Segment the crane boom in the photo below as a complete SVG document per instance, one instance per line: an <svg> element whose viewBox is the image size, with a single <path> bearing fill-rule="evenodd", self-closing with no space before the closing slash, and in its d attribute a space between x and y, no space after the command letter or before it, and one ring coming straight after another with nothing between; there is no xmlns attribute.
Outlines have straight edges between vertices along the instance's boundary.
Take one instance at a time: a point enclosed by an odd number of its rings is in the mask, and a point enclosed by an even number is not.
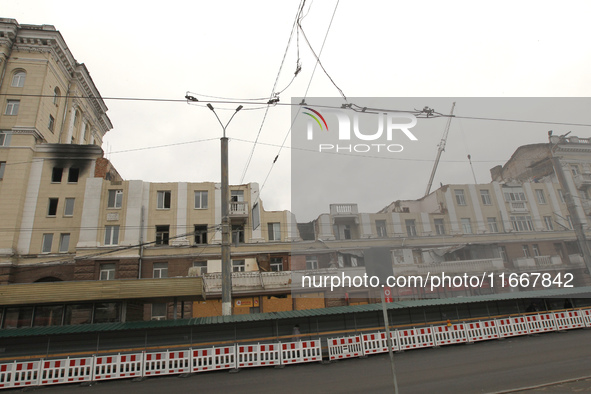
<svg viewBox="0 0 591 394"><path fill-rule="evenodd" d="M453 116L453 112L455 107L456 102L453 102L447 124L443 134L442 138L438 147L438 151L430 177L428 184L426 189L425 196L429 194L431 188L441 155L445 148L447 138L450 127L451 121Z"/></svg>

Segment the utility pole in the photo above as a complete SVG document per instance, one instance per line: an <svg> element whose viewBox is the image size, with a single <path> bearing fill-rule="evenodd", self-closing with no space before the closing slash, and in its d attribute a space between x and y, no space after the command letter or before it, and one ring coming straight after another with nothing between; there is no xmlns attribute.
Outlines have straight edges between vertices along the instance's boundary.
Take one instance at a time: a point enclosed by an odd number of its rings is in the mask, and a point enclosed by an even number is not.
<svg viewBox="0 0 591 394"><path fill-rule="evenodd" d="M426 189L425 196L429 194L434 178L442 152L445 150L446 142L455 106L456 102L453 102L448 120L441 140L438 146L438 150L437 154L429 181Z"/></svg>
<svg viewBox="0 0 591 394"><path fill-rule="evenodd" d="M221 257L222 259L222 316L228 316L232 315L232 269L230 247L231 247L230 236L229 206L230 204L229 192L228 147L228 139L226 136L226 129L229 124L238 111L244 107L241 105L237 108L234 113L225 125L220 120L212 105L208 102L207 106L215 115L223 130L223 135L221 139L221 195L222 237Z"/></svg>
<svg viewBox="0 0 591 394"><path fill-rule="evenodd" d="M566 136L555 137L549 136L550 142L550 150L553 166L557 177L563 191L564 197L568 212L570 216L577 240L578 245L581 252L588 271L591 272L591 255L583 228L583 224L579 216L577 208L559 158L554 155L554 151L558 146L561 140Z"/></svg>

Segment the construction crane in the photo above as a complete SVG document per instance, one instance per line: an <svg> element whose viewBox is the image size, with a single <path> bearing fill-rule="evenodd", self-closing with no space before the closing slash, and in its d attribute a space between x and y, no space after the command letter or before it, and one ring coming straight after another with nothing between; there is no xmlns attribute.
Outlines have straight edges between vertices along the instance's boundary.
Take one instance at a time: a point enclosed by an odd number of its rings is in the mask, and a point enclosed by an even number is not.
<svg viewBox="0 0 591 394"><path fill-rule="evenodd" d="M437 154L427 187L426 189L425 196L429 194L434 178L438 165L442 152L445 150L446 142L455 106L456 102L453 102L447 124L445 129L441 140L438 146L438 150Z"/></svg>

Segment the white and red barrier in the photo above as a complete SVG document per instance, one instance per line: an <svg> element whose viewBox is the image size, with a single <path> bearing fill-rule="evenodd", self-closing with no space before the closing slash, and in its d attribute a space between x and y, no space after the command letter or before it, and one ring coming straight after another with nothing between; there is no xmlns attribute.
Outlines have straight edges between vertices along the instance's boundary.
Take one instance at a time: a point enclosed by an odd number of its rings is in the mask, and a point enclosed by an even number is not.
<svg viewBox="0 0 591 394"><path fill-rule="evenodd" d="M93 361L92 357L85 357L83 358L51 360L42 361L42 367L40 373L40 385L48 385L75 382L92 381L92 369Z"/></svg>
<svg viewBox="0 0 591 394"><path fill-rule="evenodd" d="M499 338L499 334L497 328L495 320L489 320L487 321L483 321L471 323L466 323L466 333L468 342L475 342L479 341L495 339Z"/></svg>
<svg viewBox="0 0 591 394"><path fill-rule="evenodd" d="M580 310L571 310L573 311L559 312L555 312L554 317L556 322L557 330L563 330L579 328L585 327L585 323L583 315Z"/></svg>
<svg viewBox="0 0 591 394"><path fill-rule="evenodd" d="M399 346L399 350L413 349L427 347L434 347L435 343L433 333L431 327L424 328L418 328L397 330L398 332Z"/></svg>
<svg viewBox="0 0 591 394"><path fill-rule="evenodd" d="M527 315L526 319L530 333L539 333L553 331L557 330L556 324L553 313L539 313L541 314Z"/></svg>
<svg viewBox="0 0 591 394"><path fill-rule="evenodd" d="M283 343L280 344L281 348L281 364L287 365L290 364L322 361L322 354L320 340L310 340L308 341L303 341Z"/></svg>
<svg viewBox="0 0 591 394"><path fill-rule="evenodd" d="M142 365L143 353L137 353L135 354L120 354L112 356L95 356L94 365L94 370L93 381L117 379L122 378L139 377L143 376Z"/></svg>
<svg viewBox="0 0 591 394"><path fill-rule="evenodd" d="M279 348L280 348L279 344L258 344L254 345L238 345L237 368L264 366L272 366L281 364L280 353Z"/></svg>
<svg viewBox="0 0 591 394"><path fill-rule="evenodd" d="M232 369L236 369L236 345L231 345L233 346L206 348L207 349L200 349L192 350L192 355L191 372L199 372L215 370Z"/></svg>
<svg viewBox="0 0 591 394"><path fill-rule="evenodd" d="M340 338L328 339L329 359L334 360L356 357L364 356L363 344L360 335L355 335L357 336L352 336Z"/></svg>
<svg viewBox="0 0 591 394"><path fill-rule="evenodd" d="M449 325L444 325L436 326L432 327L434 333L435 341L436 346L439 346L451 344L464 343L468 342L467 336L464 324L451 324Z"/></svg>
<svg viewBox="0 0 591 394"><path fill-rule="evenodd" d="M17 388L77 382L176 374L238 368L322 361L321 341L316 340L250 345L236 345L209 348L72 358L0 363L0 388ZM391 332L393 350L405 350L459 343L481 341L498 338L586 327L591 327L591 308L559 312L548 312L493 320L428 327L395 330ZM388 352L385 332L367 334L327 339L330 360L358 357L368 354Z"/></svg>
<svg viewBox="0 0 591 394"><path fill-rule="evenodd" d="M144 354L144 376L165 375L186 373L190 371L191 367L190 361L191 351L189 350L184 350L180 351L175 351L153 352Z"/></svg>

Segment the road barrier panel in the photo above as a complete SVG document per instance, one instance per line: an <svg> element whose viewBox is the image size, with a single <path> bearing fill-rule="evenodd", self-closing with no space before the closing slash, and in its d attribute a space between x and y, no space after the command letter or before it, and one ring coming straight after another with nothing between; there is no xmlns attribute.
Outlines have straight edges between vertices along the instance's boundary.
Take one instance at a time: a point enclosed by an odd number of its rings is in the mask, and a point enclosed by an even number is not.
<svg viewBox="0 0 591 394"><path fill-rule="evenodd" d="M466 330L464 324L454 324L450 325L443 325L431 327L434 333L435 346L439 346L451 344L464 343L468 342Z"/></svg>
<svg viewBox="0 0 591 394"><path fill-rule="evenodd" d="M40 385L48 385L75 382L92 381L92 357L86 357L84 358L80 358L70 359L70 358L54 360L41 360L40 381Z"/></svg>
<svg viewBox="0 0 591 394"><path fill-rule="evenodd" d="M137 353L135 354L120 354L112 356L95 356L94 363L94 374L92 380L97 381L123 378L138 377L143 376L142 365L143 353Z"/></svg>
<svg viewBox="0 0 591 394"><path fill-rule="evenodd" d="M12 369L11 379L10 386L6 387L18 387L35 386L39 384L39 371L41 364L41 359L36 361L20 362L15 362Z"/></svg>
<svg viewBox="0 0 591 394"><path fill-rule="evenodd" d="M10 363L0 364L0 388L8 388L13 387L12 384L12 379L14 367L16 363L17 362L12 362Z"/></svg>
<svg viewBox="0 0 591 394"><path fill-rule="evenodd" d="M217 347L201 349L193 349L192 353L191 372L199 372L215 370L232 369L236 369L236 345L231 345L233 346Z"/></svg>
<svg viewBox="0 0 591 394"><path fill-rule="evenodd" d="M530 333L537 333L548 332L557 330L556 322L552 313L539 313L541 314L527 315L526 319Z"/></svg>
<svg viewBox="0 0 591 394"><path fill-rule="evenodd" d="M364 355L363 345L360 334L355 336L352 336L340 338L331 338L327 339L329 351L329 358L331 361L333 360L357 357Z"/></svg>
<svg viewBox="0 0 591 394"><path fill-rule="evenodd" d="M322 353L320 340L310 340L308 341L301 341L284 343L280 343L281 349L281 364L285 365L299 363L322 361Z"/></svg>
<svg viewBox="0 0 591 394"><path fill-rule="evenodd" d="M184 350L178 351L153 352L144 354L144 376L176 374L186 373L190 371L191 366L190 358L191 354L191 350Z"/></svg>
<svg viewBox="0 0 591 394"><path fill-rule="evenodd" d="M556 323L557 330L563 330L579 328L585 327L585 321L583 315L580 310L572 310L574 311L559 312L555 312L554 316Z"/></svg>
<svg viewBox="0 0 591 394"><path fill-rule="evenodd" d="M466 323L466 330L467 338L468 342L475 342L479 341L495 339L499 338L499 334L497 328L495 320L487 320L489 321L484 321L472 323Z"/></svg>
<svg viewBox="0 0 591 394"><path fill-rule="evenodd" d="M424 328L418 328L409 329L397 330L397 334L399 341L399 350L414 349L418 348L431 347L435 347L435 342L433 334L431 327Z"/></svg>
<svg viewBox="0 0 591 394"><path fill-rule="evenodd" d="M281 364L280 352L280 348L279 344L258 344L254 345L238 345L237 368L264 366L272 366Z"/></svg>
<svg viewBox="0 0 591 394"><path fill-rule="evenodd" d="M591 310L589 309L580 310L583 317L583 319L587 328L591 327Z"/></svg>

